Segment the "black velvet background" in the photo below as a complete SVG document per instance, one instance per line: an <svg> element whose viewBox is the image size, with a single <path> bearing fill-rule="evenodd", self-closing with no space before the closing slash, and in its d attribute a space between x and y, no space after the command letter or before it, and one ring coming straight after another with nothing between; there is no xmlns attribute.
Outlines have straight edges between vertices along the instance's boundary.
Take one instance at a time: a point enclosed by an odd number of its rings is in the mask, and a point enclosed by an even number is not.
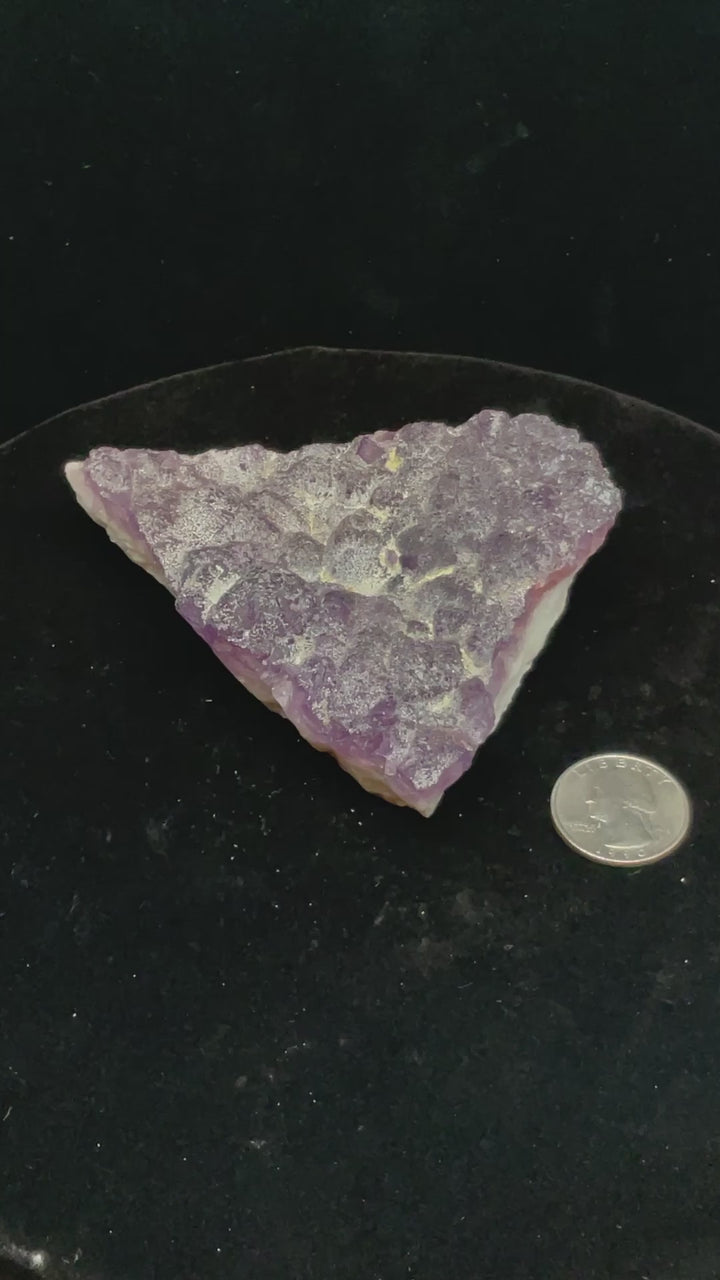
<svg viewBox="0 0 720 1280"><path fill-rule="evenodd" d="M720 424L717 337L720 320L720 6L713 0L255 0L4 0L0 8L0 136L3 375L0 381L0 439L80 402L180 370L303 343L460 352L573 374L644 397L717 428Z"/></svg>
<svg viewBox="0 0 720 1280"><path fill-rule="evenodd" d="M0 909L0 1220L11 1241L48 1249L52 1273L102 1280L229 1280L510 1277L519 1280L710 1280L719 1273L718 1182L718 725L720 614L720 442L692 423L595 387L486 361L312 349L200 371L75 410L23 436L0 451L0 519L7 574L2 596L3 876ZM617 531L579 579L568 612L500 728L430 821L372 798L242 690L173 610L171 597L126 559L80 511L60 476L60 463L100 442L193 448L257 438L283 447L433 415L459 419L486 404L547 410L595 439L628 497ZM661 759L689 785L696 813L692 842L666 862L631 875L594 866L568 851L551 831L547 801L554 776L578 755L606 748L634 749Z"/></svg>

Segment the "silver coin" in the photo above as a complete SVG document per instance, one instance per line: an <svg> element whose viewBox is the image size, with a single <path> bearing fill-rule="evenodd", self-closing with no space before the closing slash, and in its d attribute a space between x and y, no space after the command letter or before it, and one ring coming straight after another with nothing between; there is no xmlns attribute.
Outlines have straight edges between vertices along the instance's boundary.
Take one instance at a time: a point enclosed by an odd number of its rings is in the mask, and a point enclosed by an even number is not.
<svg viewBox="0 0 720 1280"><path fill-rule="evenodd" d="M675 851L688 835L691 823L691 805L687 792L677 779L660 765L640 757L618 753L609 753L586 758L575 763L558 778L551 795L551 816L557 832L572 849L595 861L614 866L641 866L660 860Z"/></svg>

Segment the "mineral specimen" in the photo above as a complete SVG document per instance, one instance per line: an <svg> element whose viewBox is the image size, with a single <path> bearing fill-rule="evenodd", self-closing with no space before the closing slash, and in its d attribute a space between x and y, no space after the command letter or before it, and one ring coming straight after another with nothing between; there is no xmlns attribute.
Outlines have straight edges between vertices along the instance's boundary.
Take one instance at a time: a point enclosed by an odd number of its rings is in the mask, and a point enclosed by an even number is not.
<svg viewBox="0 0 720 1280"><path fill-rule="evenodd" d="M430 816L447 788L467 770L478 747L492 732L564 608L572 578L604 541L621 507L621 497L593 445L545 416L484 410L461 425L417 421L394 431L378 431L341 444L310 444L287 455L255 444L187 456L173 451L97 448L84 460L67 463L65 473L82 506L124 551L174 593L177 609L239 680L266 705L286 715L313 747L330 752L366 789Z"/></svg>

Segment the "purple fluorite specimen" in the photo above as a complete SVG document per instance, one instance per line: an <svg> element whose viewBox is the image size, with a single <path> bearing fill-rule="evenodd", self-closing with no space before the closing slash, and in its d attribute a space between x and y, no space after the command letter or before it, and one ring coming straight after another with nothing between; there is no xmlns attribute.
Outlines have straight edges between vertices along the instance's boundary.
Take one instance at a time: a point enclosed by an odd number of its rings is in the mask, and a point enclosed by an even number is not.
<svg viewBox="0 0 720 1280"><path fill-rule="evenodd" d="M286 715L315 747L329 751L368 789L429 816L448 787L467 770L479 745L490 734L564 607L571 579L603 542L621 508L620 496L593 445L546 417L485 410L460 426L423 422L359 437L347 444L311 444L287 455L254 445L187 456L171 451L94 449L84 461L68 463L65 473L81 504L125 551L171 590L179 611L251 693Z"/></svg>

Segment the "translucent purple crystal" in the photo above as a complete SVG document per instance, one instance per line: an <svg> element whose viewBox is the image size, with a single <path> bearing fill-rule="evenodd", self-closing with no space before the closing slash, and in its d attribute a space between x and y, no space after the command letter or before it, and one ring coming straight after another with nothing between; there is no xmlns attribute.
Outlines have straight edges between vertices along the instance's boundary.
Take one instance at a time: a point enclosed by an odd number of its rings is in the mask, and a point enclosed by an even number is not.
<svg viewBox="0 0 720 1280"><path fill-rule="evenodd" d="M171 590L179 611L244 685L271 707L285 714L315 747L330 751L367 789L431 815L447 787L467 770L478 747L492 731L565 605L571 579L605 539L621 507L621 498L593 445L547 417L485 410L460 426L423 422L359 437L347 444L311 444L287 455L254 445L187 456L171 451L94 449L84 461L68 463L65 473L81 504L123 549Z"/></svg>

